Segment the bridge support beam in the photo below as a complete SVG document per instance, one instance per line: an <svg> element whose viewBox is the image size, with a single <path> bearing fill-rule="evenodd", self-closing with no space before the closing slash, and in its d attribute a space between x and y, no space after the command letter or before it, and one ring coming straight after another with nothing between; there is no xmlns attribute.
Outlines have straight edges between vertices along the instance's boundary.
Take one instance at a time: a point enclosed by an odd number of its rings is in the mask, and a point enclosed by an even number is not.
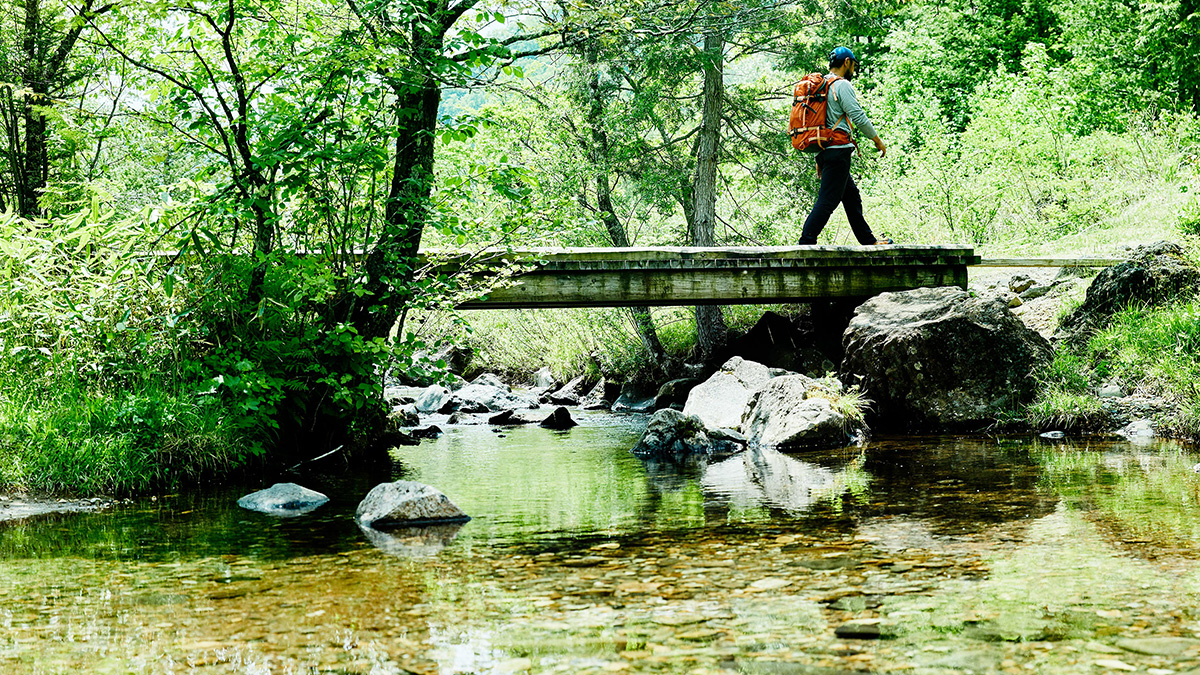
<svg viewBox="0 0 1200 675"><path fill-rule="evenodd" d="M943 246L894 246L872 247L836 247L580 249L564 252L530 252L525 255L532 269L482 297L459 305L464 309L547 308L611 306L652 306L722 304L781 304L840 298L865 298L884 292L909 290L922 287L954 286L967 288L967 266L979 261L970 248Z"/></svg>

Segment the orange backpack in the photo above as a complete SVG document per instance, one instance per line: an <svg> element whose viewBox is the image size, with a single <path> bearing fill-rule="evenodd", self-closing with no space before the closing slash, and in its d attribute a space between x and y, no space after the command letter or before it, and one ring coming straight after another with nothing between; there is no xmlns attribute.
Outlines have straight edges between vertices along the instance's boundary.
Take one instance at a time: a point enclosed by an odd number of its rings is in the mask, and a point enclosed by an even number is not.
<svg viewBox="0 0 1200 675"><path fill-rule="evenodd" d="M849 133L841 129L834 130L826 126L827 99L831 94L836 101L836 95L831 88L832 83L843 78L835 77L827 79L820 73L811 73L803 78L795 87L792 107L789 120L788 133L795 149L807 152L818 152L831 145L854 144ZM847 117L843 116L838 122Z"/></svg>

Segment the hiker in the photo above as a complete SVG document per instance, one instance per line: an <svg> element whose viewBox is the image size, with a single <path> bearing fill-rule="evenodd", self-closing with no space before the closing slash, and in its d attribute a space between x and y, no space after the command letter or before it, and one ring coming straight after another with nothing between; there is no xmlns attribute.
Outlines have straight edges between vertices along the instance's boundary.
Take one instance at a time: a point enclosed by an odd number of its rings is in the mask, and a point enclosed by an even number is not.
<svg viewBox="0 0 1200 675"><path fill-rule="evenodd" d="M851 160L857 145L852 142L827 146L816 155L817 174L821 181L817 199L806 221L799 241L799 245L813 245L839 203L843 205L852 230L860 245L893 244L891 239L877 239L864 218L861 195L850 174ZM856 76L859 64L852 50L841 45L829 53L829 74L825 76L830 91L826 111L826 126L835 131L844 130L848 137L854 127L872 140L881 157L886 155L886 146L858 102L855 90L850 81Z"/></svg>

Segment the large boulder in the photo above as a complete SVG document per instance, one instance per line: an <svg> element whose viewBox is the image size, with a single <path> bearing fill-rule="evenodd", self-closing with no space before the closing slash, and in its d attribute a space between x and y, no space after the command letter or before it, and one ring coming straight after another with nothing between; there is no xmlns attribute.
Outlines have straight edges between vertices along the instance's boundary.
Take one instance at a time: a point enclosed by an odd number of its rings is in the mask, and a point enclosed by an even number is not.
<svg viewBox="0 0 1200 675"><path fill-rule="evenodd" d="M845 354L841 369L844 382L855 378L874 405L877 418L875 426L887 429L928 430L980 429L994 422L997 416L1030 401L1036 391L1032 374L1051 360L1052 352L1047 340L1023 324L1000 300L975 298L959 288L926 288L903 292L881 294L860 305L843 337Z"/></svg>
<svg viewBox="0 0 1200 675"><path fill-rule="evenodd" d="M845 447L851 439L852 423L846 416L834 408L832 399L841 394L841 385L834 380L819 381L803 375L795 374L772 379L753 394L749 402L741 424L744 433L755 445L785 449Z"/></svg>
<svg viewBox="0 0 1200 675"><path fill-rule="evenodd" d="M276 483L271 487L248 494L237 500L238 506L250 510L282 517L293 517L310 512L329 501L328 496L293 483Z"/></svg>
<svg viewBox="0 0 1200 675"><path fill-rule="evenodd" d="M640 457L677 460L698 457L717 459L730 456L745 449L746 439L734 430L708 427L700 418L668 408L656 412L652 415L642 436L632 452Z"/></svg>
<svg viewBox="0 0 1200 675"><path fill-rule="evenodd" d="M404 527L469 521L470 517L453 504L447 496L431 486L411 481L399 481L376 485L361 501L356 512L356 520L364 526L379 529L391 527Z"/></svg>
<svg viewBox="0 0 1200 675"><path fill-rule="evenodd" d="M765 365L738 357L732 357L721 368L704 382L691 389L683 409L684 414L697 416L710 428L740 429L743 413L752 394L773 377L772 371Z"/></svg>
<svg viewBox="0 0 1200 675"><path fill-rule="evenodd" d="M1085 341L1091 333L1105 326L1113 314L1130 303L1159 304L1193 297L1200 286L1200 270L1187 259L1180 245L1170 242L1159 242L1136 248L1127 261L1105 269L1098 275L1087 290L1084 302L1061 321L1055 338L1075 342Z"/></svg>

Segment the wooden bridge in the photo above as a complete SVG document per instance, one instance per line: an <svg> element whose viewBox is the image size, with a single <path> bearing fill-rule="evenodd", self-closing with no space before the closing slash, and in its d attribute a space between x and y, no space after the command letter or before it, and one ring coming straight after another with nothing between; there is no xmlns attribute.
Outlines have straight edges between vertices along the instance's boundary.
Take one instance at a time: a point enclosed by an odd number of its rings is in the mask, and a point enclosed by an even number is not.
<svg viewBox="0 0 1200 675"><path fill-rule="evenodd" d="M460 304L462 309L540 308L730 304L779 304L841 298L863 298L886 292L945 286L967 287L968 267L982 265L1017 267L1036 266L1105 266L1119 261L1104 259L1049 260L1029 259L981 260L970 247L940 245L930 246L890 245L868 246L580 248L496 252L488 259L495 263L521 261L529 268L481 298Z"/></svg>

